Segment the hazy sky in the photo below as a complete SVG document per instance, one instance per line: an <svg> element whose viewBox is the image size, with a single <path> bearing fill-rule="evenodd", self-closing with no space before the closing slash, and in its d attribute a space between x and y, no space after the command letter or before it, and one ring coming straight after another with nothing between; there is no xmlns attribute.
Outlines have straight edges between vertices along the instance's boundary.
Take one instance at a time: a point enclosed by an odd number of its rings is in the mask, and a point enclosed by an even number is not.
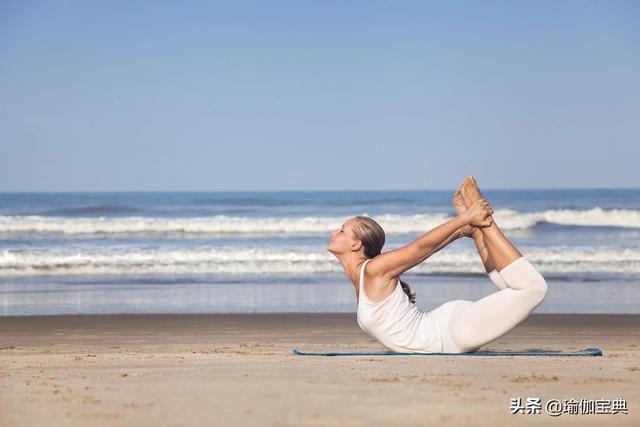
<svg viewBox="0 0 640 427"><path fill-rule="evenodd" d="M248 2L0 1L0 191L237 190L329 190L450 189L470 173L486 188L640 187L640 1L476 1L408 2L335 1Z"/></svg>

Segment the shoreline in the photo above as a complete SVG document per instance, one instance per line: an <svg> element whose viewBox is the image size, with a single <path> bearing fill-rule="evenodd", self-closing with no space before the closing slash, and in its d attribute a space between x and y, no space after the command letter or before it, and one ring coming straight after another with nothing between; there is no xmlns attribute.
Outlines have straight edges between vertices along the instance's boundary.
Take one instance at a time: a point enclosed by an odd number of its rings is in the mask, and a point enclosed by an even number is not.
<svg viewBox="0 0 640 427"><path fill-rule="evenodd" d="M39 283L1 283L0 288L3 303L0 307L0 316L63 315L101 315L112 314L121 315L136 314L151 315L158 314L179 315L183 314L300 313L356 313L357 303L353 286L342 281L318 281L312 280L303 284L297 282L283 283L276 281L272 283L234 283L126 284ZM549 291L543 303L537 307L535 313L574 314L640 314L640 298L637 281L584 282L548 281ZM429 311L449 301L461 299L475 301L496 291L495 287L487 277L472 277L426 278L409 282L417 297L416 306L423 311Z"/></svg>

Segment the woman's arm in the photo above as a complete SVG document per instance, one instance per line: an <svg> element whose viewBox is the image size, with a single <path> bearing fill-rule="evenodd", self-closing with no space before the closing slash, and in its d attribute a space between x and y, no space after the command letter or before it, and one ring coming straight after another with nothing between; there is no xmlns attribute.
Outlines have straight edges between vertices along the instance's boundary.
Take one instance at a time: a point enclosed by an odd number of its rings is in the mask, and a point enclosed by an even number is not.
<svg viewBox="0 0 640 427"><path fill-rule="evenodd" d="M431 230L406 246L378 255L368 264L367 268L370 274L384 277L389 280L421 263L433 254L460 236L459 228L469 224L476 226L489 226L491 221L487 219L493 212L486 201L480 200L464 213Z"/></svg>
<svg viewBox="0 0 640 427"><path fill-rule="evenodd" d="M461 227L454 231L449 237L434 250L431 252L431 256L432 255L445 247L454 241L460 238L465 236L463 232L462 231L463 227Z"/></svg>

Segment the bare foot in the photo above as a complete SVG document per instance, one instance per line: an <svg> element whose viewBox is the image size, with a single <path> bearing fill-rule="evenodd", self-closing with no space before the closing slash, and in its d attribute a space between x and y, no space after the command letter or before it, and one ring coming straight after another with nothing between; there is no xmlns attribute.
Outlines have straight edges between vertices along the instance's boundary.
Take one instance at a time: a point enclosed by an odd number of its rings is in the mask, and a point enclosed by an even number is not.
<svg viewBox="0 0 640 427"><path fill-rule="evenodd" d="M466 207L469 207L479 200L483 198L483 196L478 188L477 183L473 177L469 176L464 179L460 187L460 191L461 195Z"/></svg>
<svg viewBox="0 0 640 427"><path fill-rule="evenodd" d="M467 211L467 207L463 199L461 192L462 184L461 184L455 193L452 200L454 208L457 214L459 215Z"/></svg>
<svg viewBox="0 0 640 427"><path fill-rule="evenodd" d="M452 200L454 208L457 214L460 215L464 214L467 210L467 208L462 197L461 190L462 184L455 193ZM469 237L473 235L476 230L478 229L470 225L466 225L460 228L460 232L465 236Z"/></svg>

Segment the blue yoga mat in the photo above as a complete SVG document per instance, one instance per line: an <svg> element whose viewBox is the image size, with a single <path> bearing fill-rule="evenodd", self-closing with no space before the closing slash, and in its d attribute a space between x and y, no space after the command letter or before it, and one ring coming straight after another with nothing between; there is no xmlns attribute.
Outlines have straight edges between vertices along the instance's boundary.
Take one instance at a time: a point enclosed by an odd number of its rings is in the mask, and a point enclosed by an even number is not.
<svg viewBox="0 0 640 427"><path fill-rule="evenodd" d="M377 351L347 352L304 352L298 349L293 349L293 354L305 356L554 356L558 357L603 356L602 350L598 348L586 348L576 352L546 351L541 350L521 351L480 351L464 353L421 352L417 353L407 352Z"/></svg>

